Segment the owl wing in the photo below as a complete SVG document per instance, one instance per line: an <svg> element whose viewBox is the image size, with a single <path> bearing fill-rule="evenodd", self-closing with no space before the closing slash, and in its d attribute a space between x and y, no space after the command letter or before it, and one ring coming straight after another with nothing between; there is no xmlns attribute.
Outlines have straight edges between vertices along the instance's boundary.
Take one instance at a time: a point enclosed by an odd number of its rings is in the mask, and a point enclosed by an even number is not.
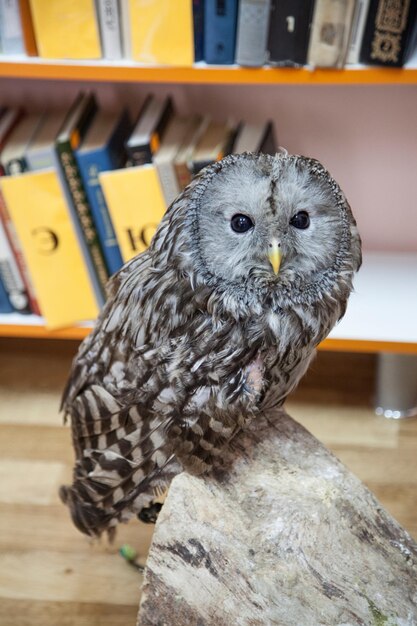
<svg viewBox="0 0 417 626"><path fill-rule="evenodd" d="M151 254L143 254L132 261L111 281L108 301L91 335L84 341L74 362L62 404L65 413L70 416L76 460L72 486L61 488L61 497L68 505L77 528L89 534L98 534L137 513L160 491L165 489L174 475L184 466L193 473L208 471L248 414L248 406L254 406L261 389L249 384L257 356L258 344L244 341L245 331L233 319L215 323L206 309L204 288L196 292L187 280L182 281L177 272L167 269L160 271L153 267Z"/></svg>

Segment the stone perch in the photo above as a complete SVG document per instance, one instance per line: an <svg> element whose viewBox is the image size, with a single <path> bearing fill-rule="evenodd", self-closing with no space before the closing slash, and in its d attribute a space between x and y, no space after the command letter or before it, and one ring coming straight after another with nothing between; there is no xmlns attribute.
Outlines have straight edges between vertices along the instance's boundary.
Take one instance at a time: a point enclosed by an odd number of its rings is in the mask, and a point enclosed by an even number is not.
<svg viewBox="0 0 417 626"><path fill-rule="evenodd" d="M175 478L157 522L145 573L142 599L138 619L138 626L365 626L417 626L417 545L406 531L385 511L367 488L342 465L330 452L299 424L281 410L256 421L252 430L240 434L234 445L235 461L230 471L218 476L196 477L183 473Z"/></svg>

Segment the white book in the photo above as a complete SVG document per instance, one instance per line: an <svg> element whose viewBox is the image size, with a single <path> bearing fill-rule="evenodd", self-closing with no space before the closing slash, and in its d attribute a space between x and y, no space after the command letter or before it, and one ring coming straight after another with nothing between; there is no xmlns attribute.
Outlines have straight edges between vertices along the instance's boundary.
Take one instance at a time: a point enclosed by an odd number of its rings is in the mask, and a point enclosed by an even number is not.
<svg viewBox="0 0 417 626"><path fill-rule="evenodd" d="M101 40L103 55L104 58L110 60L120 60L123 56L119 8L119 4L118 0L96 0L97 11Z"/></svg>
<svg viewBox="0 0 417 626"><path fill-rule="evenodd" d="M129 7L129 0L119 0L120 29L122 45L123 55L124 58L130 59L132 58L131 37L130 14Z"/></svg>
<svg viewBox="0 0 417 626"><path fill-rule="evenodd" d="M160 179L161 187L167 207L174 201L179 194L181 190L176 171L175 160L194 122L194 117L174 115L166 130L160 147L153 159Z"/></svg>
<svg viewBox="0 0 417 626"><path fill-rule="evenodd" d="M0 275L11 304L17 311L24 312L29 310L29 301L27 293L15 259L1 220L0 221Z"/></svg>
<svg viewBox="0 0 417 626"><path fill-rule="evenodd" d="M18 0L0 0L0 37L2 53L6 55L18 55L25 54L25 52Z"/></svg>
<svg viewBox="0 0 417 626"><path fill-rule="evenodd" d="M351 34L350 38L346 63L349 64L358 64L361 46L367 18L370 2L370 0L355 0L357 1L353 17Z"/></svg>
<svg viewBox="0 0 417 626"><path fill-rule="evenodd" d="M308 54L308 65L315 67L335 67L340 68L344 66L351 29L353 13L355 6L355 0L316 0L313 16Z"/></svg>

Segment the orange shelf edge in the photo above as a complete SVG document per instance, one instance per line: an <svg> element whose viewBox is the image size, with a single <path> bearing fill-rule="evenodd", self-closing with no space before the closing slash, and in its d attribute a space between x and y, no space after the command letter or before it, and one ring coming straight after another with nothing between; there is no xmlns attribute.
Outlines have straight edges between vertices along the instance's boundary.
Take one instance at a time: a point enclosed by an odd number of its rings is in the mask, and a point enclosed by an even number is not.
<svg viewBox="0 0 417 626"><path fill-rule="evenodd" d="M412 343L370 340L360 340L328 338L317 347L320 351L374 353L383 352L410 354L417 354L417 343ZM7 338L50 339L82 341L91 331L91 326L79 326L57 329L49 329L43 326L32 325L6 324L0 325L0 337Z"/></svg>
<svg viewBox="0 0 417 626"><path fill-rule="evenodd" d="M332 69L285 68L253 68L208 66L176 67L156 67L131 64L111 64L103 62L92 62L26 61L8 61L0 60L0 77L9 78L67 80L107 82L189 83L214 84L362 84L417 84L417 68L386 68Z"/></svg>

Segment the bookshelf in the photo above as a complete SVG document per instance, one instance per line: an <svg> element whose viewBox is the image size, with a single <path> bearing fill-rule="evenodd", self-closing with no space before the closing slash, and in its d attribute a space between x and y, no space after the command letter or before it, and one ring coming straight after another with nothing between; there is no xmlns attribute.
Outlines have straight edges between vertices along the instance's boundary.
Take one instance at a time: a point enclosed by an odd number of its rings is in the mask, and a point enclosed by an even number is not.
<svg viewBox="0 0 417 626"><path fill-rule="evenodd" d="M114 102L119 89L131 96L135 89L145 85L145 94L150 89L158 94L172 92L175 100L184 101L184 94L190 97L189 107L195 112L207 94L226 94L227 113L235 113L238 102L245 114L255 105L255 96L250 101L240 94L260 94L259 89L266 89L268 94L274 94L270 106L279 136L282 125L281 113L274 110L278 92L287 109L290 131L294 130L295 122L301 120L300 113L296 119L289 104L299 95L301 100L313 93L313 105L317 114L317 104L334 94L339 94L334 106L341 124L341 136L348 137L350 147L355 151L351 135L353 115L345 120L345 113L364 90L371 91L373 97L397 94L397 103L406 101L407 95L416 93L417 77L417 55L402 69L357 66L340 70L324 69L260 68L252 69L233 66L207 66L201 62L191 67L156 67L139 65L129 61L123 62L46 60L35 58L8 57L0 60L0 88L8 86L7 95L12 104L18 103L22 93L33 95L39 106L49 95L53 101L59 91L64 101L73 92L89 83L93 85L103 103ZM409 305L410 286L417 281L417 255L412 256L411 271L401 266L401 255L394 255L399 262L392 264L392 250L398 250L398 232L388 253L372 255L369 270L365 264L358 277L359 285L363 279L370 289L365 288L361 294L362 301L355 293L352 297L347 315L320 346L323 351L385 352L417 354L417 336L412 322L417 318L417 304ZM34 316L4 315L0 317L0 337L75 340L82 340L92 327L87 323L71 328L52 330L45 328L42 319ZM304 131L312 124L307 120L304 127L296 129L295 149L285 139L282 145L289 146L291 151L315 155L326 164L345 189L346 185L339 173L345 164L335 149L321 154L317 141L317 132L308 137ZM398 324L394 325L389 317L389 304L385 302L387 286L383 278L391 267L397 268L398 276L407 276L407 281L397 280L397 275L392 275L392 284L399 290L394 298L400 303L395 310L401 314ZM404 124L400 132L392 130L386 145L395 138L397 145L404 136ZM265 103L261 101L257 117L265 117ZM380 246L370 239L374 247L383 249L390 236L386 235ZM366 157L358 152L354 156L364 166ZM215 96L207 106L216 110L218 103ZM339 160L339 172L332 165L332 156ZM410 251L410 235L405 249ZM297 146L302 138L305 148ZM322 118L327 121L327 115L325 110ZM354 172L357 182L359 172ZM366 152L364 142L362 153ZM381 154L381 161L387 157Z"/></svg>
<svg viewBox="0 0 417 626"><path fill-rule="evenodd" d="M0 78L18 78L36 80L42 79L64 81L68 80L87 81L155 83L207 84L302 85L399 85L417 84L417 64L413 62L403 69L355 66L347 69L274 68L266 67L253 69L236 66L208 66L203 63L198 63L191 67L157 67L140 65L130 62L107 63L102 61L67 61L63 60L51 61L36 58L22 59L7 56L7 60L0 60Z"/></svg>

